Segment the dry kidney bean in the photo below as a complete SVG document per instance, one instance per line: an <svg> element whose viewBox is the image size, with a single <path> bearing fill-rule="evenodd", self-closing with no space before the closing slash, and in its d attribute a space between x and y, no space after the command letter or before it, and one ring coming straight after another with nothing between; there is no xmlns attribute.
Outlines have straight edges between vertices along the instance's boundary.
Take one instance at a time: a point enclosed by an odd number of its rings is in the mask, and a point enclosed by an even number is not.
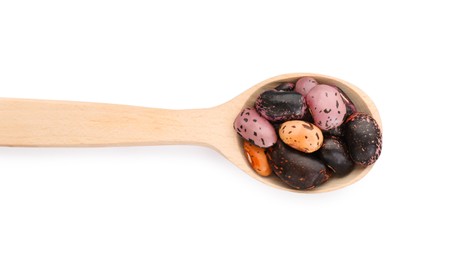
<svg viewBox="0 0 458 260"><path fill-rule="evenodd" d="M260 95L256 101L255 106L260 115L272 122L286 121L287 120L301 119L304 115L306 109L306 105L304 97L300 94L296 92L290 91L283 91L269 90L264 92Z"/></svg>
<svg viewBox="0 0 458 260"><path fill-rule="evenodd" d="M348 118L344 127L344 138L348 146L349 153L354 162L360 165L367 166L373 164L377 160L380 155L382 146L382 136L381 131L377 123L370 115L363 113L355 113Z"/></svg>

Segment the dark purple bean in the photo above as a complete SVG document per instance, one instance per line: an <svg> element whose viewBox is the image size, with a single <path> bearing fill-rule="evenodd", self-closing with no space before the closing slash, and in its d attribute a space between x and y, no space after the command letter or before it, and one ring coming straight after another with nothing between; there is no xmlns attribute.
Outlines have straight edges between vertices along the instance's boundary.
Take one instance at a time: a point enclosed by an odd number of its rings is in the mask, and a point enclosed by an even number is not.
<svg viewBox="0 0 458 260"><path fill-rule="evenodd" d="M343 135L343 131L342 126L338 126L340 127L333 128L326 131L323 131L323 134L326 136L333 136L342 137Z"/></svg>
<svg viewBox="0 0 458 260"><path fill-rule="evenodd" d="M280 83L275 89L275 90L280 91L292 91L294 89L295 85L294 83L288 82L282 82L284 83Z"/></svg>
<svg viewBox="0 0 458 260"><path fill-rule="evenodd" d="M283 91L269 90L262 93L258 98L255 105L256 109L260 115L272 122L286 121L288 120L301 119L304 115L306 109L306 105L304 97L300 94L292 91Z"/></svg>
<svg viewBox="0 0 458 260"><path fill-rule="evenodd" d="M341 139L334 136L325 137L322 147L318 151L319 156L325 163L334 173L335 176L342 177L348 175L354 168L354 163L350 157L348 153L347 147Z"/></svg>
<svg viewBox="0 0 458 260"><path fill-rule="evenodd" d="M344 125L344 139L348 147L349 153L354 162L360 165L367 166L373 164L380 157L382 146L382 133L376 121L369 115L362 113L355 113L348 118Z"/></svg>
<svg viewBox="0 0 458 260"><path fill-rule="evenodd" d="M328 180L331 176L323 162L314 154L306 154L291 148L279 140L276 145L268 149L267 156L273 172L284 182L288 185L296 189L302 190L305 189L312 189Z"/></svg>

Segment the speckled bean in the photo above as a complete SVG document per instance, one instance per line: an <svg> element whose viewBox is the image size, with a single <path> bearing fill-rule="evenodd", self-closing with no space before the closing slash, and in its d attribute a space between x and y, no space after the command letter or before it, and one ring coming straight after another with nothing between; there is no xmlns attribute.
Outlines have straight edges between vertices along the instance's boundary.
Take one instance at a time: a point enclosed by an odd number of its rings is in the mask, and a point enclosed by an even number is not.
<svg viewBox="0 0 458 260"><path fill-rule="evenodd" d="M269 147L273 145L277 142L277 135L275 130L268 120L260 116L254 108L247 108L242 111L239 114L236 118L233 125L234 128L241 137L250 142L260 147L265 148Z"/></svg>

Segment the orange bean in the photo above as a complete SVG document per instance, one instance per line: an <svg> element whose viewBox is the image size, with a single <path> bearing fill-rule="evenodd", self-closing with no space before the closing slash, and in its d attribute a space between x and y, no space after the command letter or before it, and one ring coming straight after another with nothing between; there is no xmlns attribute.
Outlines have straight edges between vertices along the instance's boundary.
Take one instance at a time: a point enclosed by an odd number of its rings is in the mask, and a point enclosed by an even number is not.
<svg viewBox="0 0 458 260"><path fill-rule="evenodd" d="M266 177L270 175L271 175L271 169L267 159L266 153L264 148L261 148L252 144L247 141L244 141L244 146L245 154L253 169L260 175Z"/></svg>

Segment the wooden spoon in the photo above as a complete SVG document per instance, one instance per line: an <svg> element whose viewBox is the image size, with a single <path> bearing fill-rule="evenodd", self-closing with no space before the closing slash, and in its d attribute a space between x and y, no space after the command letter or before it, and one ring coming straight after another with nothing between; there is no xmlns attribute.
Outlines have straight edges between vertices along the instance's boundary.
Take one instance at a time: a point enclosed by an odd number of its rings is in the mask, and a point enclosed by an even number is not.
<svg viewBox="0 0 458 260"><path fill-rule="evenodd" d="M298 73L277 76L266 80L254 86L238 96L224 104L208 109L176 110L159 109L121 105L60 101L34 100L0 98L0 146L29 147L72 147L133 146L186 144L207 146L219 152L238 167L254 178L271 186L286 190L307 193L315 193L335 190L351 184L365 176L372 167L358 167L345 178L333 178L326 183L310 191L297 191L285 185L276 176L266 177L261 177L254 172L246 159L241 139L233 129L233 122L239 112L246 107L253 106L255 100L259 94L268 89L272 89L281 82L294 82L301 77L308 76L316 78L318 82L338 86L351 98L358 110L372 115L381 127L381 122L377 109L369 97L356 87L342 80L327 76L308 73Z"/></svg>

